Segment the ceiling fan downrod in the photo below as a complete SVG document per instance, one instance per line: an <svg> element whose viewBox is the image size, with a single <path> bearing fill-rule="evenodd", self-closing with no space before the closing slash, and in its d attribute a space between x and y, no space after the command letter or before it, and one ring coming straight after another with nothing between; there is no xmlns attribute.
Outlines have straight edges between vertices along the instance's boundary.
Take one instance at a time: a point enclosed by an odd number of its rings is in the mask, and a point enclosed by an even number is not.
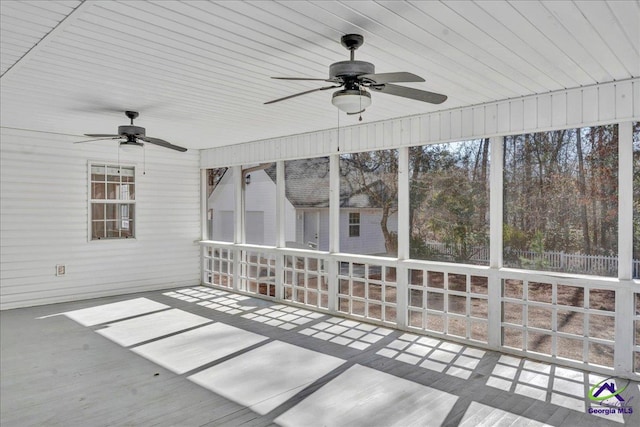
<svg viewBox="0 0 640 427"><path fill-rule="evenodd" d="M359 47L363 45L364 41L364 36L357 34L346 34L341 37L341 43L344 47L350 51L350 61L355 61L355 52Z"/></svg>

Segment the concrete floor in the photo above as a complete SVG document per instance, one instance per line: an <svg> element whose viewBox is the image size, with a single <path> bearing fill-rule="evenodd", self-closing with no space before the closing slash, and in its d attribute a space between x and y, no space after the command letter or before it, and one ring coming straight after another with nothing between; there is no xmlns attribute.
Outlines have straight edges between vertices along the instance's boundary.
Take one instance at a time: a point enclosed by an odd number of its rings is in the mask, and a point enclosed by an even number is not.
<svg viewBox="0 0 640 427"><path fill-rule="evenodd" d="M0 425L5 426L201 426L205 425L366 426L456 426L547 425L562 426L603 426L640 425L640 385L632 381L621 395L634 413L589 414L589 408L606 410L586 397L590 388L605 377L367 324L203 287L195 287L4 311L0 313L1 364L0 375Z"/></svg>

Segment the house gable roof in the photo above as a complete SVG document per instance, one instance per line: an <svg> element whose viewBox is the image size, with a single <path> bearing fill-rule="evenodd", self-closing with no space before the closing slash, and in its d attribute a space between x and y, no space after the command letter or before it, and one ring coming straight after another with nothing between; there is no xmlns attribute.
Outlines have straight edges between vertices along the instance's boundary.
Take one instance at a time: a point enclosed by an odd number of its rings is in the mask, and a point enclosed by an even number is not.
<svg viewBox="0 0 640 427"><path fill-rule="evenodd" d="M286 197L295 208L329 208L330 177L329 172L329 157L319 157L308 159L285 161L285 189ZM340 208L377 208L381 206L375 206L364 188L354 188L354 184L359 182L352 169L342 167L345 161L341 159L340 200ZM365 179L371 189L385 184L374 174L365 172ZM274 183L276 182L276 168L275 163L264 170Z"/></svg>

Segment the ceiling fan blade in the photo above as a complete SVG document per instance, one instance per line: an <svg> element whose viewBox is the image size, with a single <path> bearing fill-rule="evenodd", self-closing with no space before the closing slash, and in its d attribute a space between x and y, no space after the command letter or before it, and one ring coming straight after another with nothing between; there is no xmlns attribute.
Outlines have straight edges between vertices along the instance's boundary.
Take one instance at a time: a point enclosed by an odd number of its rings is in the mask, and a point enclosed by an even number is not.
<svg viewBox="0 0 640 427"><path fill-rule="evenodd" d="M274 103L292 98L310 93L318 91L321 91L341 87L341 85L336 86L334 85L335 86L330 86L318 88L306 91L291 95L281 98L270 101L264 103L265 105Z"/></svg>
<svg viewBox="0 0 640 427"><path fill-rule="evenodd" d="M115 138L120 137L120 135L108 134L84 134L85 136L97 138L106 138L111 137Z"/></svg>
<svg viewBox="0 0 640 427"><path fill-rule="evenodd" d="M119 136L112 135L108 135L108 137L98 138L91 139L87 140L77 141L73 143L81 143L97 141L108 140L112 140L122 138L118 135ZM91 135L86 135L89 136L93 136Z"/></svg>
<svg viewBox="0 0 640 427"><path fill-rule="evenodd" d="M172 144L164 140L157 138L145 136L143 137L141 136L137 138L146 142L166 148L167 148L182 152L186 152L188 148L186 148Z"/></svg>
<svg viewBox="0 0 640 427"><path fill-rule="evenodd" d="M339 80L337 79L331 79L317 78L297 77L270 77L273 79L285 80L302 81L321 81L332 82L336 82Z"/></svg>
<svg viewBox="0 0 640 427"><path fill-rule="evenodd" d="M443 102L447 99L446 95L439 94L407 87L389 84L386 84L381 86L371 86L370 89L384 93L430 103L435 104L439 104Z"/></svg>
<svg viewBox="0 0 640 427"><path fill-rule="evenodd" d="M411 73L407 72L393 72L391 73L367 74L358 76L358 80L364 80L362 79L370 80L378 84L390 83L399 82L424 82L425 80L421 77Z"/></svg>

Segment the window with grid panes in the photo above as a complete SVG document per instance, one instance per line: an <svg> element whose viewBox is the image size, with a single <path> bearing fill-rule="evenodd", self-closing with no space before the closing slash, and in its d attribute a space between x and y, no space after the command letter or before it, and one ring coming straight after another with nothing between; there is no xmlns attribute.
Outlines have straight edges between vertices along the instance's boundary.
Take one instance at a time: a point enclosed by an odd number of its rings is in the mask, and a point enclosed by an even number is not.
<svg viewBox="0 0 640 427"><path fill-rule="evenodd" d="M112 239L123 239L135 237L135 168L131 166L121 166L102 164L91 164L90 185L90 226L91 240Z"/></svg>
<svg viewBox="0 0 640 427"><path fill-rule="evenodd" d="M360 213L358 212L352 212L350 213L349 214L349 237L359 237L360 235Z"/></svg>

